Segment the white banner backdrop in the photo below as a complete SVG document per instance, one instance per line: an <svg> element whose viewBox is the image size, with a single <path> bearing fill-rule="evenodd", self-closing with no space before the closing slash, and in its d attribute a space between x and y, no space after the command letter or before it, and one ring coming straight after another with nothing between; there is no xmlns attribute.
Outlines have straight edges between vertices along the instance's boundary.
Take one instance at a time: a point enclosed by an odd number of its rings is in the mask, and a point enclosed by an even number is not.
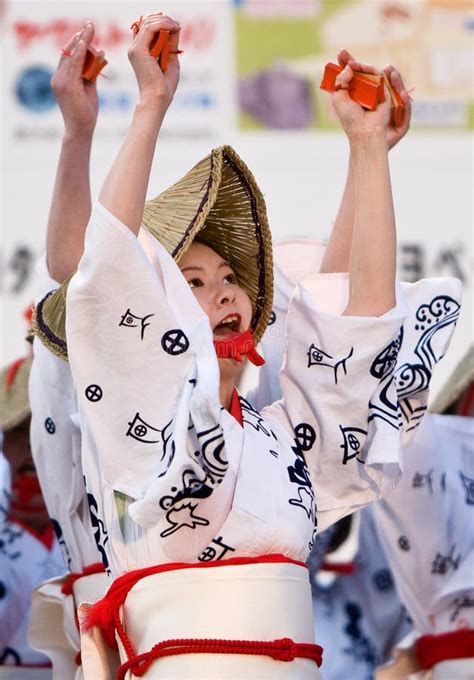
<svg viewBox="0 0 474 680"><path fill-rule="evenodd" d="M31 303L33 292L32 266L43 249L48 211L62 131L62 119L47 86L58 59L60 47L85 19L94 20L97 30L96 46L105 49L109 63L99 81L101 107L92 156L92 187L95 195L128 125L136 94L133 75L126 56L130 25L138 14L156 10L156 4L132 2L17 2L7 4L2 37L2 147L0 284L2 296L1 365L25 353L23 310ZM236 123L236 88L232 2L220 1L176 1L160 3L160 10L178 18L183 26L182 81L160 137L150 185L150 196L159 193L217 145L230 142L253 170L266 197L274 239L302 236L327 237L337 209L346 173L347 145L342 135L330 132L302 132L238 131ZM472 337L472 137L469 132L412 132L392 153L391 161L399 237L399 274L405 281L433 275L458 275L465 283L464 310L451 348L437 375L434 390L443 381Z"/></svg>

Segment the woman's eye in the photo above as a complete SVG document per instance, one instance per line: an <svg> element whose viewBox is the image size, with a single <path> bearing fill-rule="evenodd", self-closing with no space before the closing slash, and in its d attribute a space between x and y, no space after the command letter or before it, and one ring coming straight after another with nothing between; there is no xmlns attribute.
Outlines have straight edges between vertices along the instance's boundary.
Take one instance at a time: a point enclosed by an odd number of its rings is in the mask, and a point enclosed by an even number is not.
<svg viewBox="0 0 474 680"><path fill-rule="evenodd" d="M237 279L235 275L236 274L230 273L224 277L224 281L227 283L233 284L237 284Z"/></svg>
<svg viewBox="0 0 474 680"><path fill-rule="evenodd" d="M202 280L198 278L194 278L188 281L190 288L194 288L202 286L203 284Z"/></svg>

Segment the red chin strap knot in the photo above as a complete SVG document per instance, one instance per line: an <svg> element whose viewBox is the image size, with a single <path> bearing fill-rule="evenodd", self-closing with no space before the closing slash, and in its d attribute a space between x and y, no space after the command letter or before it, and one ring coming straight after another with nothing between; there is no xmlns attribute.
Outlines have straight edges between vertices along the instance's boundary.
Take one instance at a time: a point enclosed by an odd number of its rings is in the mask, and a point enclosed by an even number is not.
<svg viewBox="0 0 474 680"><path fill-rule="evenodd" d="M41 489L39 481L36 476L28 475L20 475L14 482L12 486L18 497L16 505L17 509L27 509L29 504L34 497L41 494ZM42 508L44 511L45 507Z"/></svg>
<svg viewBox="0 0 474 680"><path fill-rule="evenodd" d="M243 356L247 356L250 361L256 366L262 366L265 362L262 356L257 352L255 340L250 329L249 329L229 339L219 340L214 340L215 351L218 358L231 358L239 362L243 362Z"/></svg>

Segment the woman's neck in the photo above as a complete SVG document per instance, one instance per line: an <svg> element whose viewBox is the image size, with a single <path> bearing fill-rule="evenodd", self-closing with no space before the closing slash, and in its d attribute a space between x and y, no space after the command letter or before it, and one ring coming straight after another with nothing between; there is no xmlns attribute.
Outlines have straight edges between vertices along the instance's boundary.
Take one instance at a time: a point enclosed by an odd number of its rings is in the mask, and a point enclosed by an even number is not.
<svg viewBox="0 0 474 680"><path fill-rule="evenodd" d="M219 388L220 400L221 403L224 408L229 411L231 406L232 396L235 389L235 380L223 380L221 379Z"/></svg>

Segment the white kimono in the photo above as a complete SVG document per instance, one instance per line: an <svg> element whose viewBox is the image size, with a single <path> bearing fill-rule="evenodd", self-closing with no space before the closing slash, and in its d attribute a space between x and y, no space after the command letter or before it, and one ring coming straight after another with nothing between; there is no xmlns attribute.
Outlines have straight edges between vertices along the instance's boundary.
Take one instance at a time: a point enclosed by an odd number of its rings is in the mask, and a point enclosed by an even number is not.
<svg viewBox="0 0 474 680"><path fill-rule="evenodd" d="M32 532L15 522L7 519L0 528L0 666L43 666L49 664L49 658L31 648L27 640L28 625L32 591L40 582L66 572L58 543L52 534L49 542L44 542Z"/></svg>
<svg viewBox="0 0 474 680"><path fill-rule="evenodd" d="M403 478L395 490L380 504L375 507L375 515L384 548L389 560L401 596L419 634L437 634L464 628L474 628L474 418L427 414L408 450Z"/></svg>
<svg viewBox="0 0 474 680"><path fill-rule="evenodd" d="M373 517L373 509L377 503L362 510L360 514L359 544L353 562L353 573L335 575L335 579L326 587L313 577L312 581L313 605L316 638L325 650L323 672L325 680L371 680L375 669L390 658L393 646L412 630L412 626L396 590L394 578L380 544Z"/></svg>
<svg viewBox="0 0 474 680"><path fill-rule="evenodd" d="M97 549L85 488L81 457L81 436L76 395L69 364L51 353L39 340L34 340L34 358L30 374L29 395L32 412L30 434L31 449L46 505L68 570L77 574L83 572L85 567L101 562L102 556ZM77 660L80 649L80 635L77 623L77 607L83 600L94 601L103 595L110 583L105 574L95 574L83 577L74 583L71 595L63 592L64 576L36 584L32 599L32 609L29 634L32 644L53 660L53 680L61 680L66 677L77 680L82 678L82 669ZM39 284L38 299L60 286L49 275L44 256L35 267ZM45 619L49 625L45 628Z"/></svg>
<svg viewBox="0 0 474 680"><path fill-rule="evenodd" d="M200 561L280 552L294 559L305 560L313 543L315 528L322 529L394 488L400 477L401 429L412 429L424 412L431 368L444 351L459 311L459 281L444 280L440 283L424 282L399 290L397 307L379 318L340 317L341 299L333 304L332 277L315 277L296 286L288 309L285 340L286 347L281 379L282 399L258 411L242 397L243 429L219 403L219 375L209 322L170 255L144 230L139 239L98 203L88 226L84 256L67 292L67 330L69 359L77 392L82 434L82 459L90 507L96 519L96 537L107 566L114 576L136 568L173 561ZM404 298L415 311L404 327L408 309ZM399 364L400 345L404 356Z"/></svg>
<svg viewBox="0 0 474 680"><path fill-rule="evenodd" d="M69 571L80 572L88 565L100 561L101 557L97 550L93 537L93 531L84 489L81 456L81 436L77 411L77 399L69 365L50 351L36 338L34 344L34 354L29 383L29 396L32 412L30 435L31 449L46 505L64 556L64 561ZM45 256L36 266L39 299L60 286L48 274Z"/></svg>

